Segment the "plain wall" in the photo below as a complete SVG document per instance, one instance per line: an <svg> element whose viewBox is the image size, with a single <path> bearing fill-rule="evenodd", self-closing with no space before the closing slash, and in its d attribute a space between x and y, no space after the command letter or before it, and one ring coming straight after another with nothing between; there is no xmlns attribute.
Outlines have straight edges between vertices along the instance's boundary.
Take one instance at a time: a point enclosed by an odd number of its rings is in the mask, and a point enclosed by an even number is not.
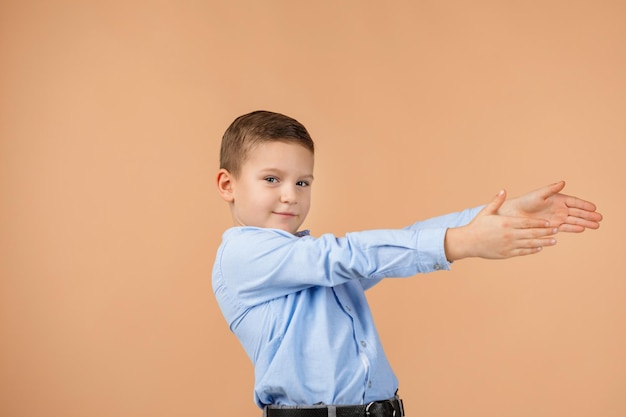
<svg viewBox="0 0 626 417"><path fill-rule="evenodd" d="M257 109L277 110L305 123L317 143L313 208L305 226L315 234L407 225L420 219L488 202L502 186L513 196L564 178L567 192L596 202L605 219L600 230L560 236L558 245L538 255L504 261L464 260L454 264L453 271L384 282L368 295L389 358L396 371L409 416L623 417L626 413L626 274L622 270L626 167L626 4L622 1L391 1L296 2L286 1L4 1L0 1L0 415L9 417L261 415L253 403L253 368L225 324L211 291L211 267L222 232L231 225L230 214L214 188L221 134L236 116Z"/></svg>

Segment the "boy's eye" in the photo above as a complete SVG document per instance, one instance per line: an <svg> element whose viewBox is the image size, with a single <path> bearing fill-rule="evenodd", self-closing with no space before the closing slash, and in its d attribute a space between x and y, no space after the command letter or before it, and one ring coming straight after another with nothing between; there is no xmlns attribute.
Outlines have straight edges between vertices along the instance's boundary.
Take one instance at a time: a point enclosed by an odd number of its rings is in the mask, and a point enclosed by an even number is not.
<svg viewBox="0 0 626 417"><path fill-rule="evenodd" d="M274 183L278 182L278 179L275 177L266 177L265 180L266 181L270 183Z"/></svg>
<svg viewBox="0 0 626 417"><path fill-rule="evenodd" d="M302 187L305 187L309 185L309 182L305 181L299 181L295 184Z"/></svg>

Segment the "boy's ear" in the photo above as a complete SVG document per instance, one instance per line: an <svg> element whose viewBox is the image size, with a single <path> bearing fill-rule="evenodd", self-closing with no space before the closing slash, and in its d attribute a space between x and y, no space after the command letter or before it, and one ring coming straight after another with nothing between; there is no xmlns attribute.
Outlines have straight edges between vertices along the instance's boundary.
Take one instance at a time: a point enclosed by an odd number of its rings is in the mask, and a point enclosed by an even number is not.
<svg viewBox="0 0 626 417"><path fill-rule="evenodd" d="M230 172L223 168L218 171L217 178L217 183L218 191L220 195L225 201L230 202L234 202L233 185L233 178Z"/></svg>

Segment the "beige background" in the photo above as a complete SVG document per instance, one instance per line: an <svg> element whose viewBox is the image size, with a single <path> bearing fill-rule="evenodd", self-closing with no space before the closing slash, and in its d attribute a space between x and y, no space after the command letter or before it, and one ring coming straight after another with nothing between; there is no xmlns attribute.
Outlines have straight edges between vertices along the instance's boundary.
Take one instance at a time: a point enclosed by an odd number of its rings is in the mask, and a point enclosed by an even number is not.
<svg viewBox="0 0 626 417"><path fill-rule="evenodd" d="M269 109L296 117L308 127L318 146L313 209L306 224L315 234L404 225L423 218L487 202L503 186L512 196L564 178L568 192L595 201L606 218L600 230L560 237L559 244L536 256L504 261L469 260L456 263L452 272L385 282L369 296L390 359L399 377L409 416L623 417L626 413L626 283L623 265L626 114L626 4L622 1L342 1L338 2L246 1L3 1L0 9L0 416L260 416L252 401L252 367L222 319L211 291L210 270L221 233L230 226L230 216L214 187L220 137L233 118L250 110Z"/></svg>

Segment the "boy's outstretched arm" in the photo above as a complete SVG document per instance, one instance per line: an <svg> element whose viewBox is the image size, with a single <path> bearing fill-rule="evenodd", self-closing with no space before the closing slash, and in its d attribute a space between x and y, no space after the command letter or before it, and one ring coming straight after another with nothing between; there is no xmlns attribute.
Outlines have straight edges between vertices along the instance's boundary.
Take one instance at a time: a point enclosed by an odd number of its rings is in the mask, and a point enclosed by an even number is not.
<svg viewBox="0 0 626 417"><path fill-rule="evenodd" d="M572 232L577 233L582 232L586 229L597 229L602 218L601 214L597 212L595 204L576 197L566 195L559 193L565 186L565 182L561 181L524 194L519 197L505 201L497 213L507 216L540 218L548 220L553 227L558 227L560 232Z"/></svg>
<svg viewBox="0 0 626 417"><path fill-rule="evenodd" d="M506 199L506 193L502 189L493 200L478 213L471 222L464 226L447 229L444 243L444 247L448 261L453 261L469 257L479 257L489 259L500 259L537 253L545 246L551 246L557 243L553 236L559 230L547 219L543 219L536 216L508 216L498 213ZM528 205L534 208L534 203Z"/></svg>

